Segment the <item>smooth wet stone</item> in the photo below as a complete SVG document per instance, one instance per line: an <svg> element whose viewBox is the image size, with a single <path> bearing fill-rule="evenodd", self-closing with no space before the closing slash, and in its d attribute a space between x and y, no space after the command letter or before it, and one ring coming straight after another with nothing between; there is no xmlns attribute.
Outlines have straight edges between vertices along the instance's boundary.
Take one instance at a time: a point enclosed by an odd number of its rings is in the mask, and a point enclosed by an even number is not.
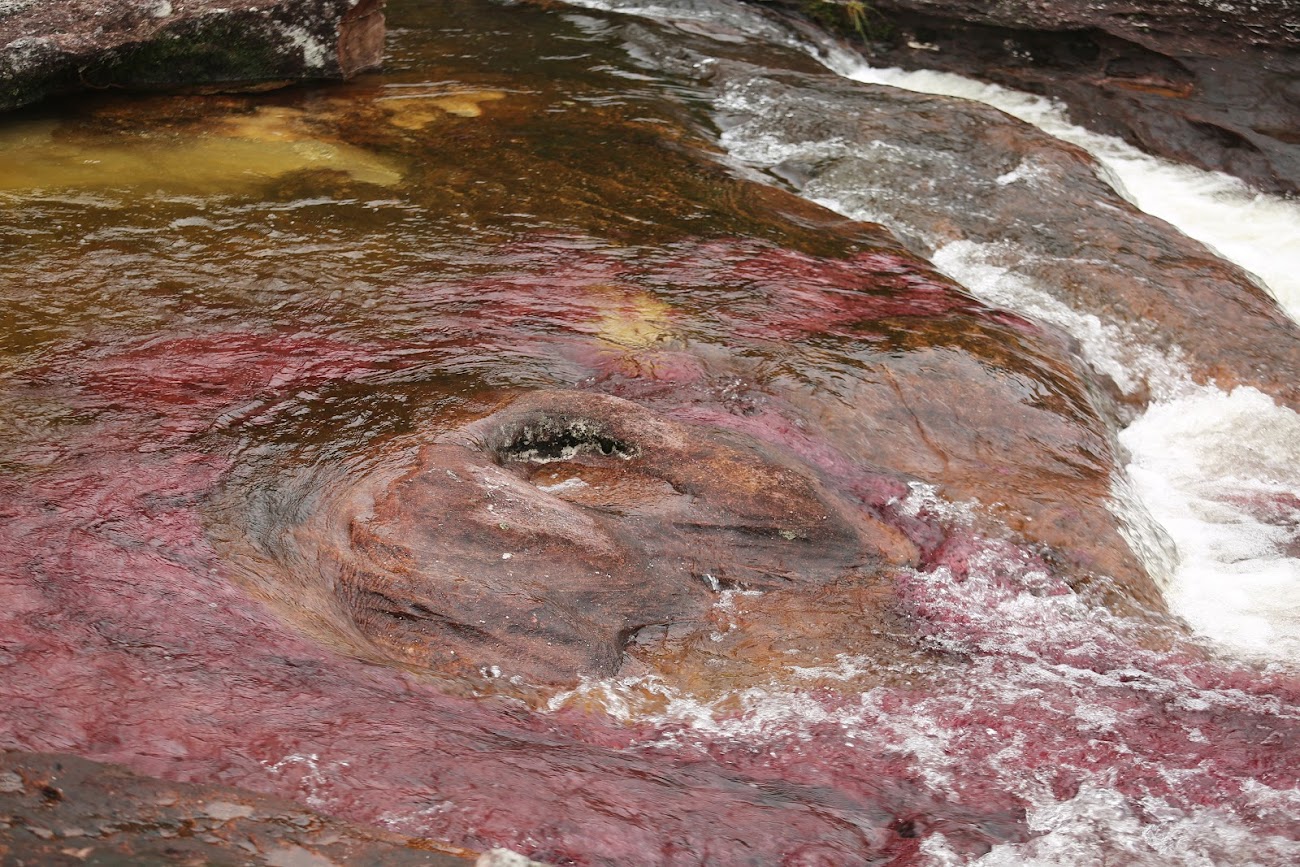
<svg viewBox="0 0 1300 867"><path fill-rule="evenodd" d="M879 584L883 567L916 563L917 551L903 533L861 512L789 457L753 438L711 427L673 422L626 400L594 394L539 391L515 399L500 410L421 449L413 468L330 516L328 522L348 521L346 547L335 553L338 588L361 632L401 661L453 675L521 676L531 683L571 682L580 676L613 676L624 664L624 647L634 634L651 627L667 629L702 618L723 589L800 592L838 581Z"/></svg>
<svg viewBox="0 0 1300 867"><path fill-rule="evenodd" d="M815 661L855 652L880 661L868 680L893 667L922 670L937 664L911 642L898 591L899 572L919 568L969 572L972 533L1012 533L1044 552L1038 567L1120 611L1161 611L1160 593L1124 539L1120 522L1108 508L1116 472L1110 426L1060 335L980 305L915 259L895 251L827 261L753 242L715 242L641 258L637 293L620 294L605 256L548 247L542 239L527 245L527 262L548 277L535 285L506 274L454 292L462 301L446 328L459 334L461 320L499 348L530 340L520 321L553 329L555 363L584 372L584 388L486 391L426 419L416 430L356 452L357 473L276 471L251 490L235 479L222 498L220 540L238 579L299 629L351 654L481 689L536 697L588 678L652 672L707 695L724 685L783 678L793 652ZM644 290L745 285L743 298L689 316ZM925 488L950 501L988 504L967 529L907 506L911 493ZM146 378L129 385L133 396L156 392ZM702 335L728 333L726 350ZM557 290L566 292L562 307L546 306ZM788 375L764 370L777 360Z"/></svg>
<svg viewBox="0 0 1300 867"><path fill-rule="evenodd" d="M68 754L0 751L0 782L17 781L0 787L0 860L14 867L80 863L100 865L240 864L288 867L324 867L328 865L375 865L379 867L450 867L474 864L478 853L329 818L290 801L219 785L172 782L134 773L118 765L98 763Z"/></svg>
<svg viewBox="0 0 1300 867"><path fill-rule="evenodd" d="M301 80L342 79L382 64L384 36L383 0L108 0L15 0L0 6L0 110L16 108L56 94L89 88L264 88Z"/></svg>
<svg viewBox="0 0 1300 867"><path fill-rule="evenodd" d="M1255 386L1290 407L1300 405L1294 372L1300 364L1300 329L1250 277L1163 222L1138 211L1098 177L1094 162L1084 153L994 109L968 101L847 82L833 77L789 74L756 77L751 67L717 64L712 79L726 94L728 134L736 155L762 162L809 197L831 202L843 212L885 224L940 267L958 275L986 300L1024 309L1073 333L1081 350L1124 402L1144 404L1184 375L1228 389L1241 385Z"/></svg>

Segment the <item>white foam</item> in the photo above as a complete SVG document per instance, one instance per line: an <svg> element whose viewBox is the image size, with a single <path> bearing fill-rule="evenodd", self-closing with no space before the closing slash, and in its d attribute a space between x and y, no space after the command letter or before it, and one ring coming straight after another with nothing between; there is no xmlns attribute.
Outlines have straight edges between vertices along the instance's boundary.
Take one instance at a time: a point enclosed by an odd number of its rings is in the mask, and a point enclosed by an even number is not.
<svg viewBox="0 0 1300 867"><path fill-rule="evenodd" d="M689 0L569 0L574 5L673 22L710 22L721 32L738 33L802 49L835 73L855 81L886 85L912 91L963 98L991 105L1056 137L1086 150L1101 164L1103 178L1140 209L1169 222L1258 277L1261 283L1293 317L1300 318L1300 201L1259 193L1228 174L1203 170L1148 155L1116 137L1095 133L1071 122L1064 106L1053 100L945 72L871 67L862 57L830 42L812 43L757 11L735 4Z"/></svg>
<svg viewBox="0 0 1300 867"><path fill-rule="evenodd" d="M1142 804L1144 814L1160 819L1155 823L1137 815L1129 798L1106 786L1084 785L1072 799L1038 804L1030 809L1026 820L1036 836L1024 843L1000 845L978 860L981 867L1072 867L1076 865L1105 863L1096 853L1109 850L1115 840L1124 840L1123 863L1162 867L1217 867L1293 863L1300 858L1300 843L1279 837L1260 836L1237 818L1223 811L1210 809L1186 810L1172 807L1160 799L1147 797ZM961 864L940 836L929 839L926 853L934 864Z"/></svg>
<svg viewBox="0 0 1300 867"><path fill-rule="evenodd" d="M968 655L958 678L919 695L885 686L833 696L775 681L706 700L678 691L654 675L589 681L551 703L555 710L574 700L602 705L616 716L655 724L661 734L642 747L685 750L720 743L742 743L754 754L784 755L810 740L840 739L845 749L861 748L905 763L909 778L923 783L926 791L959 797L975 760L979 777L1027 804L1032 840L998 846L977 861L982 865L1063 865L1114 863L1184 865L1296 863L1300 842L1262 835L1249 825L1252 814L1280 821L1300 808L1300 792L1243 780L1243 794L1212 808L1200 806L1196 793L1225 784L1215 760L1200 761L1188 745L1206 742L1191 720L1173 720L1167 728L1170 754L1142 746L1153 706L1212 713L1245 712L1276 728L1296 719L1296 709L1269 695L1250 694L1229 685L1201 687L1185 674L1181 658L1142 648L1124 633L1133 623L1092 606L994 540L970 558L970 574L957 578L944 569L914 573L907 596L934 645ZM794 683L828 679L847 683L881 669L879 659L841 655L830 665L791 668ZM921 843L927 865L972 863L937 833ZM1080 742L1117 745L1125 761L1102 770L1075 749ZM1085 782L1076 794L1062 798L1052 787L1058 769ZM1137 781L1163 778L1171 781L1163 797L1131 795ZM941 522L960 527L966 504L937 504ZM936 495L922 488L908 498L928 512ZM1058 763L1040 761L1045 743L1064 746ZM659 711L645 712L645 697L652 696ZM971 723L996 720L997 730ZM1126 745L1137 732L1136 748Z"/></svg>
<svg viewBox="0 0 1300 867"><path fill-rule="evenodd" d="M1178 545L1180 564L1168 592L1170 605L1199 632L1245 652L1295 660L1300 657L1300 561L1293 556L1300 547L1300 416L1252 388L1238 388L1229 394L1214 388L1199 388L1182 397L1157 404L1121 433L1120 440L1133 457L1127 472L1147 507Z"/></svg>
<svg viewBox="0 0 1300 867"><path fill-rule="evenodd" d="M906 755L916 777L942 792L981 737L991 752L979 769L1026 802L1032 840L998 846L977 861L982 865L1069 865L1111 862L1162 865L1300 864L1300 842L1258 834L1252 815L1291 816L1300 806L1300 792L1243 779L1243 793L1213 808L1176 800L1177 792L1218 785L1211 766L1167 764L1158 754L1131 757L1063 799L1041 774L1026 772L1027 740L1047 742L1054 730L1123 743L1129 731L1147 726L1144 701L1124 710L1113 698L1125 692L1189 711L1241 710L1294 720L1295 710L1274 696L1200 687L1126 635L1127 624L1068 592L1029 564L1000 561L1005 552L991 545L960 582L942 569L912 575L928 637L934 648L969 656L961 683L948 683L918 703L884 710L876 689L832 709L787 685L740 690L715 703L700 702L648 677L586 683L575 692L637 717L635 694L655 693L662 709L652 720L668 727L663 746L730 738L757 746L833 727L847 740ZM1277 666L1300 660L1300 562L1289 554L1300 547L1300 417L1253 389L1222 390L1193 384L1177 349L1156 352L1135 324L1106 322L1087 310L1071 309L1013 267L1014 249L959 240L937 249L934 263L985 301L1055 325L1077 338L1088 361L1130 394L1149 389L1155 401L1120 437L1131 458L1127 479L1116 480L1113 509L1129 529L1128 541L1158 578L1167 578L1170 605L1202 635L1239 654L1265 656ZM1103 177L1139 208L1168 222L1254 274L1292 316L1300 319L1300 203L1253 192L1234 178L1170 163L1071 124L1061 106L1047 100L943 73L871 69L858 57L828 46L804 46L832 69L852 79L985 102L1093 153ZM759 167L869 155L887 144L830 139L792 143L743 124L723 132L722 143L735 157ZM1044 717L1041 731L1027 718L1011 733L964 729L957 740L938 720L968 718L1018 701L1030 702ZM874 664L845 654L828 666L791 668L792 681L852 682ZM691 15L767 38L770 23L734 6L702 4ZM1137 766L1171 782L1170 800L1135 797L1109 777L1134 773ZM905 505L960 526L962 504L941 504L933 491L918 487ZM922 842L922 855L930 865L970 863L937 833ZM740 87L723 94L722 108L762 116L762 94ZM855 219L880 220L844 205L853 197L822 186L808 189L820 203ZM682 15L682 2L647 0L634 13L664 19ZM1205 743L1206 735L1188 721L1169 730L1190 744ZM1022 164L996 181L1010 184L1032 177L1034 166ZM617 9L621 0L582 0L581 5ZM1052 705L1052 695L1070 695L1067 705Z"/></svg>
<svg viewBox="0 0 1300 867"><path fill-rule="evenodd" d="M931 261L983 301L1059 327L1075 337L1086 360L1127 394L1148 394L1155 402L1122 439L1134 456L1128 479L1117 478L1111 506L1127 530L1126 538L1156 579L1166 585L1170 606L1203 635L1239 652L1295 661L1300 632L1300 562L1292 556L1300 515L1274 514L1270 525L1223 501L1225 497L1300 496L1300 470L1288 471L1288 461L1300 436L1292 414L1257 392L1226 393L1194 385L1179 347L1158 351L1144 336L1141 323L1110 322L1089 311L1070 307L1015 265L1033 257L1007 242L987 243L959 240L936 248ZM1115 140L1068 124L1060 107L1044 99L944 73L873 70L838 48L828 52L828 65L857 80L977 100L993 105L1094 153L1120 190L1146 211L1171 220L1177 228L1216 247L1225 257L1263 276L1268 290L1289 303L1292 316L1300 312L1300 203L1246 193L1239 181L1150 158ZM823 163L828 160L872 159L872 148L888 147L888 143L847 141L837 137L793 142L773 133L761 119L791 110L743 83L728 88L720 97L720 107L760 122L741 122L722 133L721 142L733 156L754 166L771 167L789 161ZM889 216L867 211L853 189L839 188L827 176L810 180L804 192L822 205L851 218L890 224ZM1267 471L1238 454L1247 441L1251 451L1275 456ZM996 180L1009 184L1033 175L1034 166L1022 164ZM1238 455L1236 466L1204 459L1223 454Z"/></svg>
<svg viewBox="0 0 1300 867"><path fill-rule="evenodd" d="M1094 314L1076 311L1013 269L993 262L1024 257L998 255L1004 245L957 241L938 249L931 258L935 266L959 282L977 297L992 305L1014 310L1023 315L1058 326L1078 340L1084 356L1096 371L1110 377L1123 392L1133 394L1145 388L1158 397L1173 397L1187 389L1190 377L1179 353L1160 352L1148 346L1130 330L1118 324L1103 321Z"/></svg>

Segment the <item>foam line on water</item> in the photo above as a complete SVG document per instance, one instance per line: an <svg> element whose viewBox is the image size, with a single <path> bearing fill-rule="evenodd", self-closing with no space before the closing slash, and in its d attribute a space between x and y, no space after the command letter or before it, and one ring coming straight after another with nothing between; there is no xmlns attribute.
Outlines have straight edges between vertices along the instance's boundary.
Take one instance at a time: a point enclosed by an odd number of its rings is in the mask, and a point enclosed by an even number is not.
<svg viewBox="0 0 1300 867"><path fill-rule="evenodd" d="M1300 416L1253 388L1239 388L1229 393L1213 388L1202 388L1177 399L1156 404L1119 435L1133 458L1127 472L1147 506L1176 543L1180 561L1175 580L1167 590L1171 606L1201 632L1244 652L1292 660L1300 658L1300 531Z"/></svg>
<svg viewBox="0 0 1300 867"><path fill-rule="evenodd" d="M1061 327L1078 339L1087 361L1129 393L1146 387L1157 401L1122 437L1133 460L1117 487L1114 508L1132 530L1130 543L1157 576L1167 578L1170 605L1205 636L1240 653L1293 660L1300 643L1300 542L1295 538L1300 509L1289 510L1287 498L1300 498L1300 472L1286 472L1286 463L1245 460L1245 454L1286 455L1300 436L1293 413L1248 388L1230 394L1194 385L1180 357L1153 349L1123 325L1065 305L1014 269L995 264L994 246L959 240L935 250L933 262L982 300ZM988 103L1094 155L1106 179L1139 208L1160 218L1256 275L1293 318L1300 318L1300 203L1254 193L1235 178L1178 165L1144 154L1113 137L1095 134L1070 123L1061 107L1050 100L946 73L873 69L848 52L831 46L823 58L830 68L855 80ZM746 140L743 127L724 132L721 143L749 164L772 166L792 156L834 158L854 152L865 143ZM858 220L880 221L882 215L857 212L819 182L814 196L821 205ZM1239 456L1234 467L1210 459L1221 452ZM1233 419L1228 433L1221 426L1223 417ZM1177 453L1187 458L1181 465L1168 457Z"/></svg>
<svg viewBox="0 0 1300 867"><path fill-rule="evenodd" d="M1131 459L1118 483L1112 508L1128 529L1129 544L1163 583L1168 604L1199 633L1239 654L1283 661L1300 659L1300 416L1253 388L1240 388L1228 393L1212 386L1196 386L1180 360L1152 349L1121 327L1068 307L1013 270L988 264L985 245L959 240L937 250L932 261L982 300L1058 326L1076 337L1087 361L1127 391L1143 383L1158 399L1118 436Z"/></svg>

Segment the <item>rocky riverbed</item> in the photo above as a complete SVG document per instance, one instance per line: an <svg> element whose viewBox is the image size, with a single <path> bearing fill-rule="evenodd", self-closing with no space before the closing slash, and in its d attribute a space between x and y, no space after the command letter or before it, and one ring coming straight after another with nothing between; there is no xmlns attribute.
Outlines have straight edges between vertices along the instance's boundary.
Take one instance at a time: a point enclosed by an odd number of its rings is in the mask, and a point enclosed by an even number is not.
<svg viewBox="0 0 1300 867"><path fill-rule="evenodd" d="M1134 420L1186 392L1252 397L1285 419L1295 406L1296 328L1249 275L1123 200L1084 154L989 108L844 81L819 66L777 18L701 3L656 21L603 11L458 2L393 4L387 71L345 84L254 94L100 94L16 114L0 131L0 297L6 309L0 364L0 735L4 857L102 859L152 853L284 863L442 863L503 845L545 862L586 864L1061 863L1134 856L1153 863L1294 861L1300 678L1286 659L1241 655L1198 634L1168 606L1172 542L1132 493L1125 435ZM1239 508L1273 522L1283 558L1295 524L1289 487L1248 487L1245 457L1218 478ZM1016 297L970 279L991 271Z"/></svg>

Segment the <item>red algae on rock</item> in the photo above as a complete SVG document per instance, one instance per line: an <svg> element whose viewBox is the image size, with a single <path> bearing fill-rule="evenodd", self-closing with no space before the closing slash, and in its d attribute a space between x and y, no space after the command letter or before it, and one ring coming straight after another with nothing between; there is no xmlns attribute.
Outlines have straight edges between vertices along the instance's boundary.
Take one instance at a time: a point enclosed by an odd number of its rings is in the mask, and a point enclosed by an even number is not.
<svg viewBox="0 0 1300 867"><path fill-rule="evenodd" d="M906 396L900 368L924 333L977 360L992 344L961 338L992 328L1051 359L1060 351L1029 326L988 313L958 294L935 306L940 278L929 276L917 309L886 292L886 316L835 278L841 263L775 253L757 273L762 246L710 246L718 280L771 294L729 336L725 356L701 325L723 310L671 305L673 350L696 359L697 378L672 390L576 347L599 343L587 313L519 326L519 309L545 310L543 287L526 279L495 283L494 297L512 302L481 321L485 341L538 358L541 346L571 348L531 371L550 388L447 388L439 370L456 369L488 384L511 371L515 356L462 349L456 337L384 346L285 334L215 334L141 343L105 355L29 368L12 385L78 408L89 420L55 446L33 442L10 457L25 468L5 481L4 745L23 749L70 750L171 778L220 782L300 798L317 810L473 847L508 844L541 859L602 863L880 859L911 864L929 836L968 854L1025 837L1023 796L996 779L962 773L938 786L883 734L928 707L951 726L952 678L1008 676L1021 648L991 646L989 631L1026 598L1084 604L1067 587L1054 537L1009 534L1004 552L977 540L984 533L917 499L918 485L965 485L954 446L936 463L937 434L926 432L925 461L862 447L852 401L809 402L809 382L822 394L851 368L856 382ZM312 395L352 382L422 404L401 430L358 438L313 420ZM992 694L968 712L966 756L1016 738L1030 755L1041 738L1070 741L1046 712ZM701 727L666 718L620 721L596 692L618 672L651 687L701 702ZM1210 726L1272 725L1268 710L1172 711L1156 696L1101 673L1118 719L1153 712ZM1142 652L1136 643L1096 644L1113 631L1164 628L1088 625L1099 659L1087 664L1044 635L1032 652L1099 671ZM1058 417L1064 450L1106 436L1077 384L1068 401L1035 410ZM1025 399L1024 377L1070 377L1065 360L997 377L1012 361L1000 347L983 375L984 397L1005 386L1008 409ZM1010 443L1000 460L1027 479L1057 476L1028 443ZM769 725L748 720L756 686L776 702L818 685ZM1214 752L1215 779L1226 780L1258 760ZM781 366L767 375L743 357L780 344ZM1095 508L1103 490L1075 475L1076 509ZM906 409L923 432L939 425L939 403ZM794 309L811 301L830 324L818 334L811 314L792 332ZM838 664L869 693L828 691ZM956 564L1005 562L999 585ZM989 606L961 613L952 594L969 588ZM1193 653L1178 664L1226 684ZM1117 597L1142 600L1141 584L1112 588ZM655 286L662 279L642 263L636 285ZM800 304L781 302L786 285L802 293ZM725 732L757 724L748 741ZM1274 750L1284 774L1287 739ZM977 533L961 555L955 540Z"/></svg>
<svg viewBox="0 0 1300 867"><path fill-rule="evenodd" d="M389 867L460 867L473 863L478 853L331 820L292 802L219 786L167 782L66 754L0 752L0 859L15 866L73 863L170 864L257 863L315 865L353 863Z"/></svg>
<svg viewBox="0 0 1300 867"><path fill-rule="evenodd" d="M220 816L263 796L291 798L317 816L477 850L503 845L555 864L906 864L1052 860L1062 838L1094 855L1159 862L1167 840L1226 864L1248 834L1251 858L1275 865L1295 861L1299 686L1293 673L1220 659L1165 613L1160 593L1111 510L1117 480L1116 407L1061 333L976 301L877 227L846 221L778 189L736 179L681 118L696 109L662 100L622 56L621 32L602 17L453 2L414 10L396 45L427 38L427 57L377 84L214 106L223 119L292 118L293 131L391 159L401 178L297 170L209 196L174 190L23 193L18 245L0 250L14 325L0 371L0 744L12 765L66 752L156 779L221 792ZM430 94L505 93L449 113ZM156 118L182 102L145 99L140 117ZM193 99L179 130L211 121ZM388 111L409 88L424 108ZM129 130L133 110L116 103L114 124ZM490 8L492 27L459 26Z"/></svg>

